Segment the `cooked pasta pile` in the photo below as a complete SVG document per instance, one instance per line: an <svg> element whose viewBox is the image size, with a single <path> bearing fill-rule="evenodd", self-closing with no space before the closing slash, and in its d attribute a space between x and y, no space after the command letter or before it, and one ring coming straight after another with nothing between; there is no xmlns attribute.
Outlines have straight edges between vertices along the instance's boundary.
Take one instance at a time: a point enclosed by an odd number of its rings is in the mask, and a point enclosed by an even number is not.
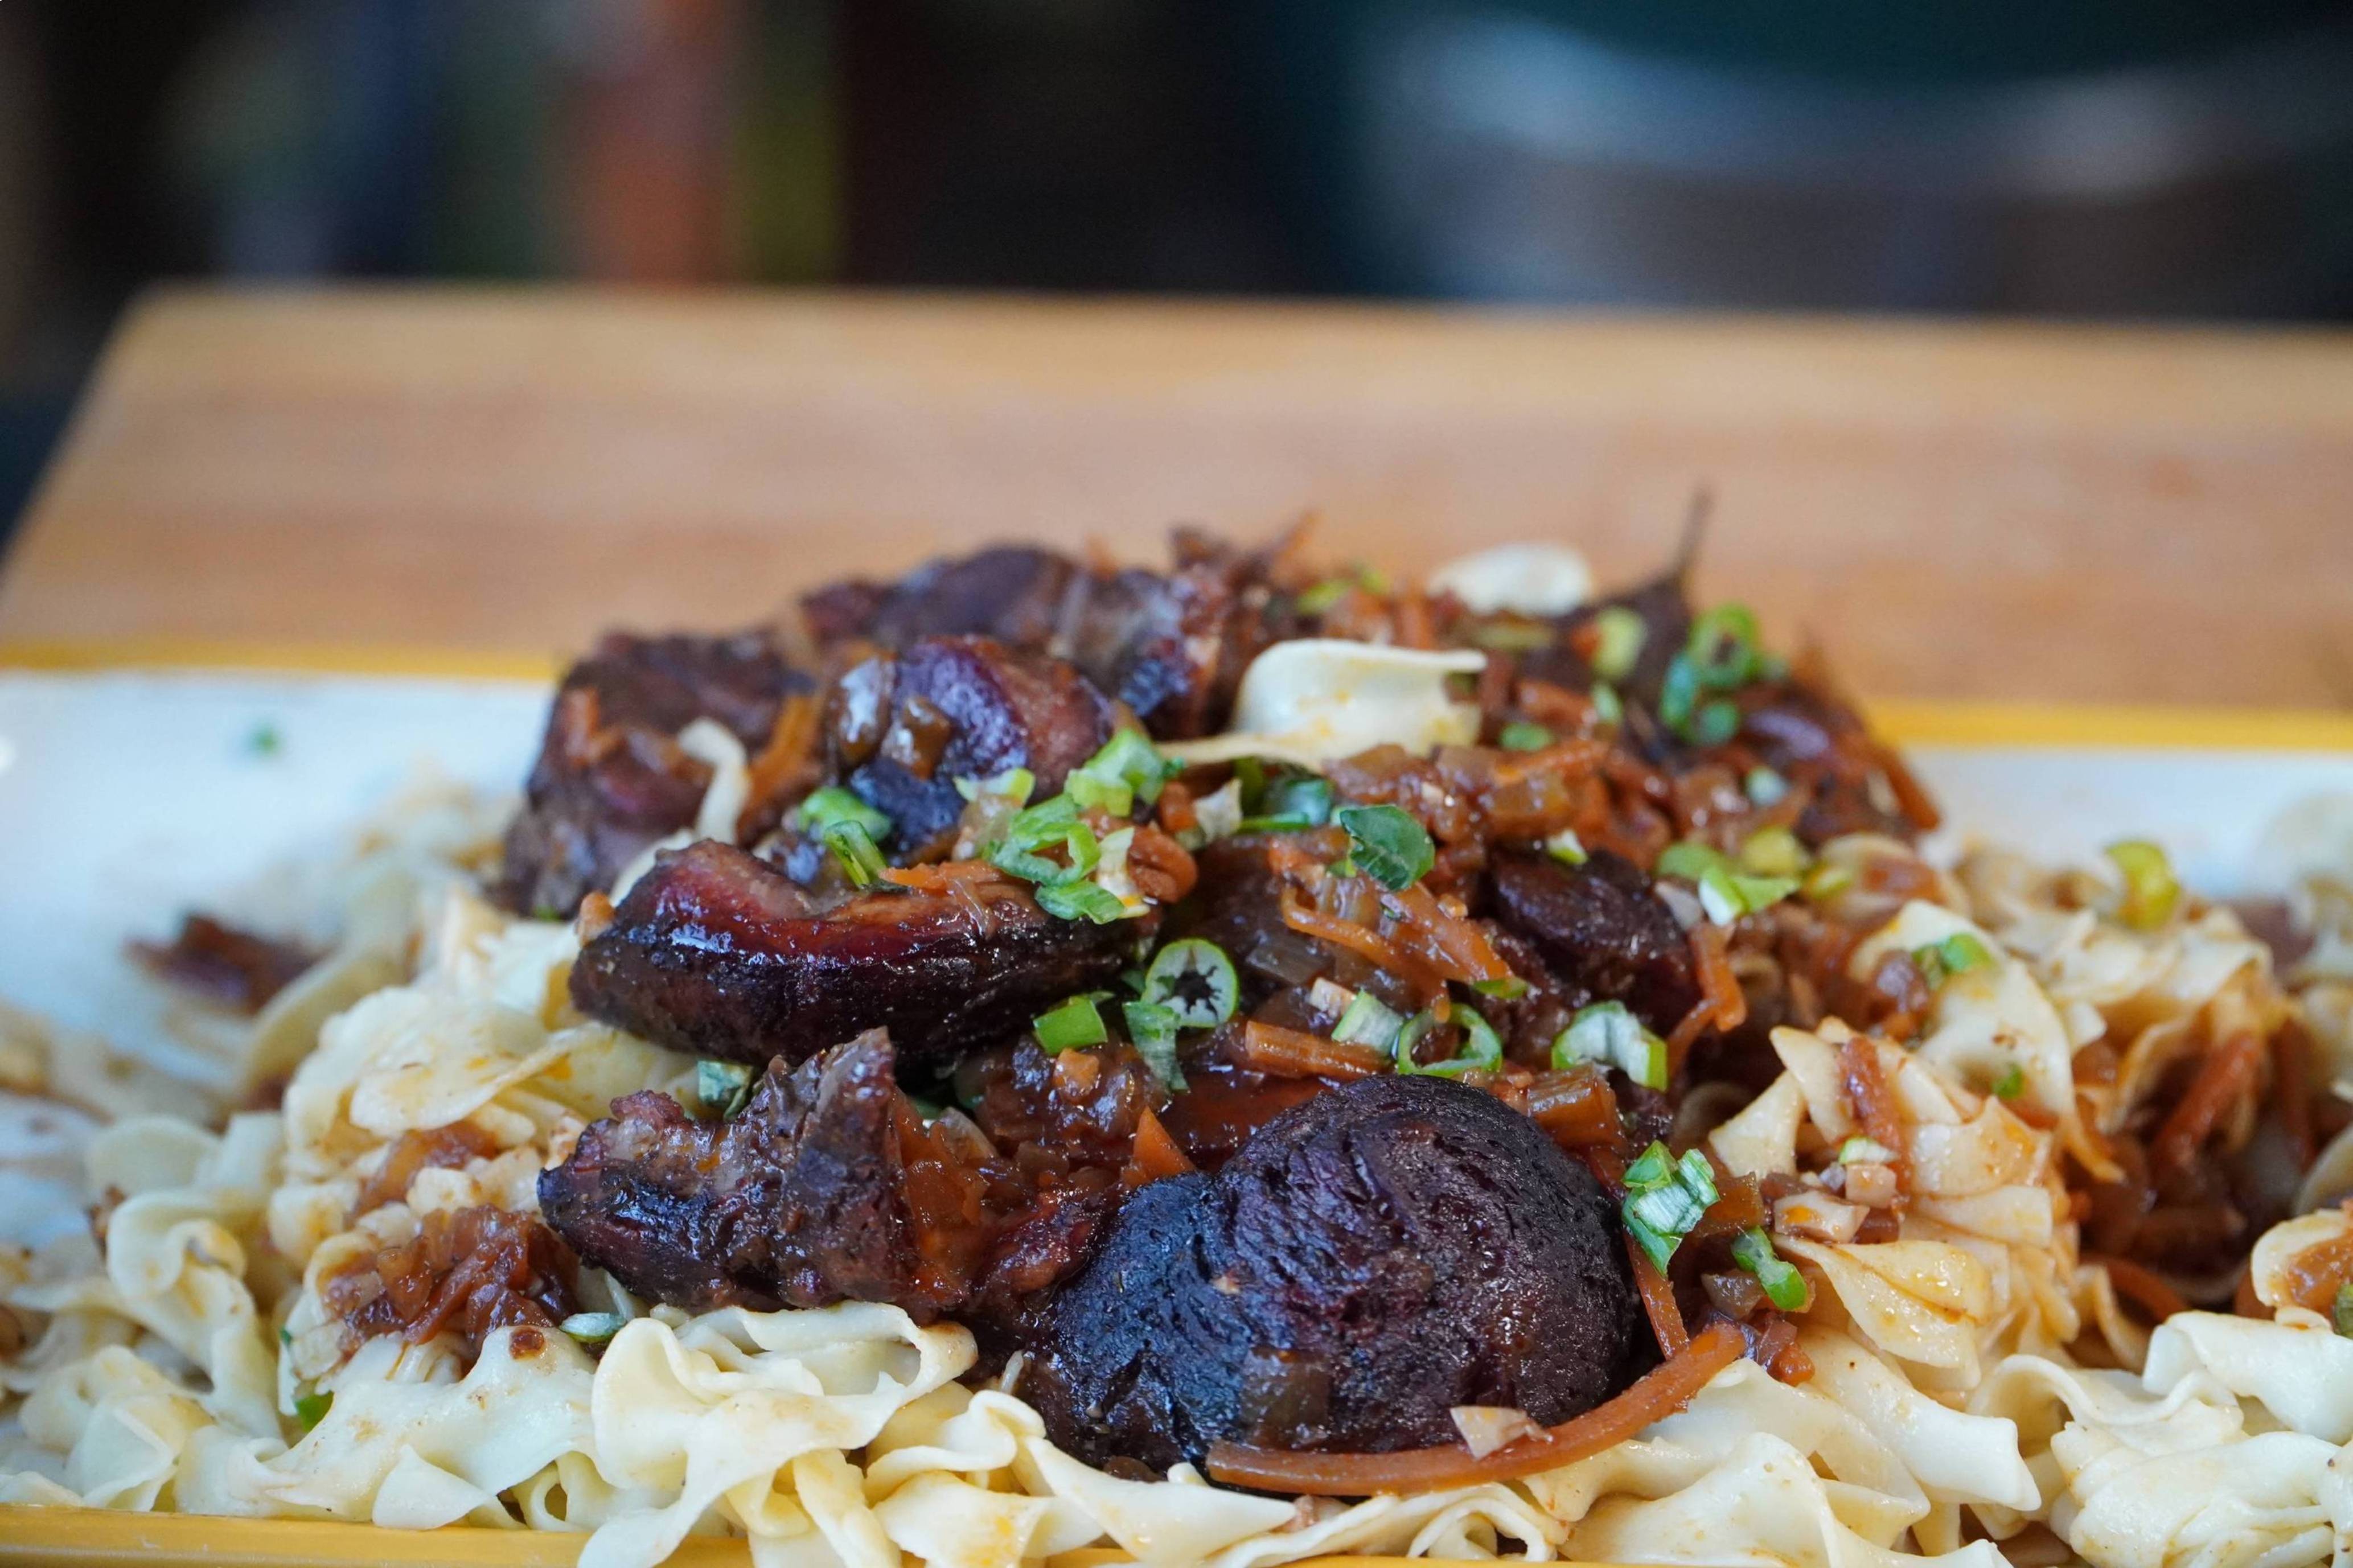
<svg viewBox="0 0 2353 1568"><path fill-rule="evenodd" d="M1983 849L1940 871L1899 840L1857 833L1823 845L1818 900L1871 932L1843 962L1862 986L1894 955L1944 955L1900 1041L1826 1017L1772 1031L1769 1081L1687 1097L1673 1138L1772 1203L1773 1247L1793 1267L1786 1319L1681 1407L1623 1440L1538 1473L1366 1500L1271 1495L1213 1484L1188 1463L1155 1477L1073 1458L1024 1397L1024 1358L989 1367L970 1329L870 1300L781 1310L651 1305L591 1268L563 1330L513 1318L427 1337L355 1336L329 1297L343 1270L406 1246L520 1246L463 1216L538 1212L539 1183L617 1098L651 1089L695 1104L702 1064L576 1012L567 984L585 923L507 914L480 891L503 811L442 794L377 826L331 885L335 947L234 1036L217 1084L225 1121L164 1113L191 1091L15 1017L0 1021L10 1089L111 1114L82 1152L91 1225L1 1260L0 1501L128 1510L588 1532L586 1568L651 1568L689 1535L744 1536L756 1563L1002 1568L1099 1544L1147 1563L1248 1568L1335 1553L1858 1567L1915 1559L2278 1568L2337 1558L2353 1519L2353 1216L2329 1205L2353 1184L2353 1131L2333 1136L2353 1075L2353 868L2314 867L2295 912L2308 950L2284 969L2231 909L2185 895L2137 910L2131 868L2055 871ZM2260 1237L2203 1237L2234 1203L2179 1174L2181 1140L2196 1149L2282 1149L2296 1213ZM715 766L702 815L733 823L745 801L742 748ZM1909 1198L1892 1226L1871 1192L1900 1166Z"/></svg>

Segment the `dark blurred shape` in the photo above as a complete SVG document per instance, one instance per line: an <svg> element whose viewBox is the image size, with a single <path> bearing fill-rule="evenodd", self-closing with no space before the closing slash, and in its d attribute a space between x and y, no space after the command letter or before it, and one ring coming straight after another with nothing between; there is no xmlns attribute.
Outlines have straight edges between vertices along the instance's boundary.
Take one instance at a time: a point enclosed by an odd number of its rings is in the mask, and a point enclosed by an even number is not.
<svg viewBox="0 0 2353 1568"><path fill-rule="evenodd" d="M1638 0L11 0L1 11L0 186L0 521L13 514L117 310L158 277L591 279L1513 298L1637 305L2279 318L2346 315L2353 301L2353 16L2320 0L2247 0L2231 6L2094 0L1889 8L1882 0L1815 0L1803 6L1662 6Z"/></svg>

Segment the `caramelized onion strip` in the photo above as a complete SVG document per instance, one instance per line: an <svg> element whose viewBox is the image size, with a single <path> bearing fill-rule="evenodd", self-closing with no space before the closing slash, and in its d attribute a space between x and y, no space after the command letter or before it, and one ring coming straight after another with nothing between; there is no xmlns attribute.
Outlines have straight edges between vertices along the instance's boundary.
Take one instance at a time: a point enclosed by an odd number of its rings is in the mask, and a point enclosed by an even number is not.
<svg viewBox="0 0 2353 1568"><path fill-rule="evenodd" d="M1671 1283L1630 1237L1623 1239L1642 1303L1662 1354L1671 1359L1681 1352L1692 1342Z"/></svg>
<svg viewBox="0 0 2353 1568"><path fill-rule="evenodd" d="M1372 1047L1338 1041L1254 1020L1245 1023L1236 1058L1238 1065L1271 1077L1292 1079L1313 1077L1345 1080L1378 1075L1388 1068L1388 1056Z"/></svg>
<svg viewBox="0 0 2353 1568"><path fill-rule="evenodd" d="M2236 1100L2253 1085L2263 1051L2262 1042L2250 1030L2232 1033L2207 1058L2187 1092L2166 1119L2150 1150L2160 1167L2186 1169Z"/></svg>
<svg viewBox="0 0 2353 1568"><path fill-rule="evenodd" d="M2189 1303L2152 1270L2128 1259L2105 1255L2087 1254L2083 1260L2102 1267L2118 1295L2147 1311L2154 1320L2160 1322L2176 1313L2190 1310Z"/></svg>
<svg viewBox="0 0 2353 1568"><path fill-rule="evenodd" d="M1350 1497L1413 1493L1517 1479L1564 1467L1631 1437L1657 1421L1682 1410L1715 1374L1741 1355L1746 1342L1736 1327L1716 1322L1690 1342L1685 1348L1609 1401L1567 1422L1478 1458L1461 1444L1388 1454L1333 1454L1269 1449L1226 1442L1213 1445L1207 1458L1208 1474L1220 1483L1277 1493Z"/></svg>

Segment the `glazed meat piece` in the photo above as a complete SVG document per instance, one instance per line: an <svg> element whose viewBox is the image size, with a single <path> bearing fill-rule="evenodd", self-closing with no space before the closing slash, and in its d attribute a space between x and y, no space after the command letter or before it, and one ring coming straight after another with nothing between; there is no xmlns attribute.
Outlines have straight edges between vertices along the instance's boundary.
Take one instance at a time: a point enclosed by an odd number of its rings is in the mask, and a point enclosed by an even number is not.
<svg viewBox="0 0 2353 1568"><path fill-rule="evenodd" d="M1341 1451L1388 1451L1457 1441L1449 1409L1459 1405L1515 1405L1544 1425L1562 1422L1611 1396L1642 1370L1649 1339L1612 1204L1598 1182L1525 1119L1484 1092L1438 1078L1377 1077L1324 1094L1271 1121L1217 1176L1179 1175L1143 1187L1122 1211L1094 1258L1053 1300L1021 1392L1044 1415L1053 1441L1094 1464L1123 1457L1159 1470L1181 1459L1199 1463L1214 1440Z"/></svg>
<svg viewBox="0 0 2353 1568"><path fill-rule="evenodd" d="M164 944L132 942L132 954L156 976L243 1014L254 1014L315 963L319 955L310 949L252 933L201 913L185 914L173 942Z"/></svg>
<svg viewBox="0 0 2353 1568"><path fill-rule="evenodd" d="M803 599L804 618L821 645L860 639L899 649L929 637L982 634L1019 650L1066 657L1105 694L1124 702L1155 738L1176 739L1212 733L1223 724L1245 667L1266 645L1307 629L1269 580L1282 546L1261 552L1240 552L1199 533L1181 530L1175 535L1175 566L1166 573L1138 568L1098 573L1049 551L1008 546L929 563L893 585L857 580L835 584Z"/></svg>
<svg viewBox="0 0 2353 1568"><path fill-rule="evenodd" d="M493 890L501 903L516 911L568 918L587 891L602 889L650 843L692 824L710 778L710 768L678 747L674 736L697 718L710 717L726 727L755 755L767 741L786 696L813 688L809 678L790 668L769 635L756 631L726 637L607 636L567 674L556 696L538 757L526 782L524 805L506 836L503 871Z"/></svg>
<svg viewBox="0 0 2353 1568"><path fill-rule="evenodd" d="M922 638L895 658L877 658L847 672L831 694L828 728L837 767L861 798L893 819L891 847L902 858L944 851L965 805L954 780L988 777L1022 766L1037 775L1035 799L1047 798L1112 735L1112 709L1101 693L1070 664L979 637Z"/></svg>
<svg viewBox="0 0 2353 1568"><path fill-rule="evenodd" d="M458 1211L435 1210L423 1215L416 1237L345 1266L322 1281L321 1297L325 1310L343 1322L347 1344L394 1332L420 1344L447 1331L459 1337L469 1360L479 1354L481 1342L499 1327L523 1325L550 1330L575 1310L577 1260L564 1240L536 1216L484 1206Z"/></svg>
<svg viewBox="0 0 2353 1568"><path fill-rule="evenodd" d="M1583 865L1572 868L1544 856L1499 856L1492 871L1492 913L1500 925L1532 945L1574 1005L1609 999L1621 1002L1656 1033L1668 1036L1699 1001L1701 994L1686 934L1640 868L1617 855L1596 850Z"/></svg>
<svg viewBox="0 0 2353 1568"><path fill-rule="evenodd" d="M926 637L979 635L1033 651L1046 650L1060 622L1064 597L1079 568L1060 553L1030 546L1000 546L965 557L934 559L892 584L849 579L804 596L800 605L811 636L825 645L857 638L898 649Z"/></svg>
<svg viewBox="0 0 2353 1568"><path fill-rule="evenodd" d="M628 1097L584 1132L569 1160L540 1177L542 1210L578 1251L644 1296L698 1310L729 1304L814 1307L849 1299L891 1302L926 1321L951 1310L982 1325L1016 1317L1079 1262L1100 1220L1117 1202L1148 1079L1132 1053L1095 1063L1084 1092L1059 1092L1051 1062L1030 1046L984 1068L986 1110L1005 1151L956 1110L925 1121L894 1083L895 1056L887 1031L872 1030L794 1068L773 1062L743 1112L731 1121L694 1121L670 1098L650 1090Z"/></svg>
<svg viewBox="0 0 2353 1568"><path fill-rule="evenodd" d="M608 926L586 944L570 974L571 997L583 1013L676 1050L751 1063L800 1062L833 1043L870 1028L889 1027L903 1057L923 1067L944 1067L964 1052L1009 1039L1048 1006L1075 993L1111 985L1155 926L1152 916L1104 924L1058 920L1040 910L1023 885L990 873L963 879L949 891L876 890L823 912L783 871L733 846L706 840L662 856L619 903Z"/></svg>
<svg viewBox="0 0 2353 1568"><path fill-rule="evenodd" d="M729 1121L695 1121L664 1093L645 1090L615 1102L611 1116L586 1129L568 1161L539 1178L541 1210L578 1252L642 1295L700 1310L728 1304L815 1307L847 1299L917 1304L917 1265L899 1191L898 1112L902 1101L893 1078L894 1056L887 1033L877 1029L793 1070L774 1062L742 1114Z"/></svg>

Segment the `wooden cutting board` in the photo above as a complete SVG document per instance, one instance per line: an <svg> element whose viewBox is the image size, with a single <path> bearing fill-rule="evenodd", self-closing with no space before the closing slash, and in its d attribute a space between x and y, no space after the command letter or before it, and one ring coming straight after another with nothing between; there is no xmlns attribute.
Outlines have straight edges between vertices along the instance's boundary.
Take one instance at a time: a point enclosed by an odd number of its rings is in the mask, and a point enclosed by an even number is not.
<svg viewBox="0 0 2353 1568"><path fill-rule="evenodd" d="M543 654L576 646L606 624L721 626L752 618L832 574L895 572L934 552L1029 537L1149 560L1167 522L1187 519L1254 538L1316 510L1327 551L1413 571L1482 544L1530 536L1575 542L1613 579L1662 563L1696 491L1714 494L1702 589L1752 601L1786 636L1810 635L1872 695L2353 707L2353 334L1577 315L1386 308L829 295L377 289L156 294L128 316L0 577L0 644L394 645Z"/></svg>

